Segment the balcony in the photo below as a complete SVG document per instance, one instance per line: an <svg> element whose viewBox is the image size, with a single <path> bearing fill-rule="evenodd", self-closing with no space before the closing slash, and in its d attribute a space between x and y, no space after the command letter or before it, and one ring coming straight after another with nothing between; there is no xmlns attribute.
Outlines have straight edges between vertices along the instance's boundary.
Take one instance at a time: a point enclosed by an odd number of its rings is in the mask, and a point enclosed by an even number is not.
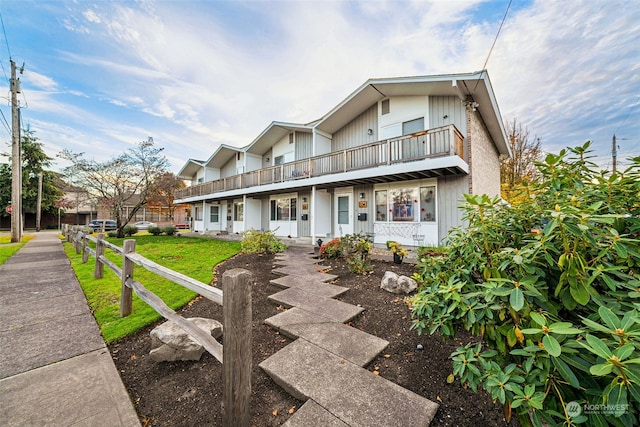
<svg viewBox="0 0 640 427"><path fill-rule="evenodd" d="M269 167L200 184L176 191L175 198L178 200L264 185L296 180L302 180L327 175L349 172L381 166L412 162L432 158L457 155L464 160L464 137L453 124L406 136L376 142L369 144L325 154L276 166Z"/></svg>

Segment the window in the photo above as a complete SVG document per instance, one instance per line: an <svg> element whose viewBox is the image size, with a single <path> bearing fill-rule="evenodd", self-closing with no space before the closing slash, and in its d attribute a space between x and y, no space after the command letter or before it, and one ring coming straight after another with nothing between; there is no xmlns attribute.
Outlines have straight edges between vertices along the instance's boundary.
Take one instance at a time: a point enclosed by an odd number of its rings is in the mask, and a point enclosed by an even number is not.
<svg viewBox="0 0 640 427"><path fill-rule="evenodd" d="M242 202L235 202L234 205L234 221L243 221L244 217L244 203Z"/></svg>
<svg viewBox="0 0 640 427"><path fill-rule="evenodd" d="M349 196L338 196L338 224L349 224Z"/></svg>
<svg viewBox="0 0 640 427"><path fill-rule="evenodd" d="M420 187L420 221L425 222L432 222L436 221L435 186L429 186L425 187Z"/></svg>
<svg viewBox="0 0 640 427"><path fill-rule="evenodd" d="M294 142L294 133L290 133L289 136L289 144L293 144Z"/></svg>
<svg viewBox="0 0 640 427"><path fill-rule="evenodd" d="M195 220L197 221L201 221L202 219L202 207L198 206L196 206L195 209Z"/></svg>
<svg viewBox="0 0 640 427"><path fill-rule="evenodd" d="M286 198L272 199L270 202L270 217L271 221L295 221L297 214L297 200L294 196L294 198Z"/></svg>
<svg viewBox="0 0 640 427"><path fill-rule="evenodd" d="M385 190L375 191L376 218L376 221L387 221L387 212L388 208L387 199L387 191Z"/></svg>
<svg viewBox="0 0 640 427"><path fill-rule="evenodd" d="M218 223L219 221L219 206L210 206L210 222L213 223Z"/></svg>
<svg viewBox="0 0 640 427"><path fill-rule="evenodd" d="M416 119L402 123L402 135L408 135L419 132L423 131L425 126L424 123L424 117Z"/></svg>
<svg viewBox="0 0 640 427"><path fill-rule="evenodd" d="M274 158L274 165L280 165L285 163L292 162L294 159L294 154L293 152L289 152Z"/></svg>
<svg viewBox="0 0 640 427"><path fill-rule="evenodd" d="M410 221L414 221L414 203L417 203L417 188L400 188L398 189L392 189L389 191L392 213L392 221L401 221L405 222Z"/></svg>
<svg viewBox="0 0 640 427"><path fill-rule="evenodd" d="M201 177L197 179L197 183L200 184L204 182L204 178L202 177Z"/></svg>
<svg viewBox="0 0 640 427"><path fill-rule="evenodd" d="M390 111L390 100L388 99L381 101L381 114L384 115L389 113Z"/></svg>

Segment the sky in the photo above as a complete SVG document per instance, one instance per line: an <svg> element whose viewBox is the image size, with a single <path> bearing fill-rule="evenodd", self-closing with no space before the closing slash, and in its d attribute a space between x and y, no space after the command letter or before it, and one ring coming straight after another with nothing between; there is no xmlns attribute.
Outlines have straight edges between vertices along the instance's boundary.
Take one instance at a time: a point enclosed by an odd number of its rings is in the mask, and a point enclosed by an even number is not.
<svg viewBox="0 0 640 427"><path fill-rule="evenodd" d="M238 146L250 144L272 121L306 123L321 117L369 78L465 73L481 70L486 64L503 120L518 120L550 153L591 140L596 163L611 168L612 135L617 135L619 168L629 164L625 159L640 153L640 0L513 0L497 39L497 34L509 3L503 0L394 0L312 1L75 0L0 0L2 31L0 39L1 84L6 101L0 104L0 152L10 152L11 109L9 99L10 58L24 68L19 98L23 127L29 127L44 145L46 153L54 158L64 148L104 162L152 136L157 146L162 148L176 174L189 158L207 160L220 143ZM54 170L66 166L62 160L55 159Z"/></svg>

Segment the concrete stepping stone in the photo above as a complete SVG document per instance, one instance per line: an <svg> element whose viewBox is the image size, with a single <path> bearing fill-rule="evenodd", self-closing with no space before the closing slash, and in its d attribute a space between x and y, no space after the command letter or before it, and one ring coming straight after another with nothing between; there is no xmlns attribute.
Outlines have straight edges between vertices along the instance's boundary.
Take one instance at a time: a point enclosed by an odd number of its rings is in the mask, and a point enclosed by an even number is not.
<svg viewBox="0 0 640 427"><path fill-rule="evenodd" d="M307 311L297 307L294 307L269 318L265 319L264 323L280 331L284 335L290 337L288 338L296 339L297 335L290 335L285 331L289 330L288 326L300 324L310 324L317 323L324 324L336 321L328 317Z"/></svg>
<svg viewBox="0 0 640 427"><path fill-rule="evenodd" d="M319 426L328 427L350 427L312 400L308 400L295 412L293 416L288 419L281 427L315 427Z"/></svg>
<svg viewBox="0 0 640 427"><path fill-rule="evenodd" d="M327 317L336 322L344 323L352 319L362 312L365 309L347 303L307 292L299 288L290 288L269 296L268 299L288 307L298 307L312 313Z"/></svg>
<svg viewBox="0 0 640 427"><path fill-rule="evenodd" d="M364 369L303 339L298 339L264 361L259 365L273 380L290 394L301 400L311 399L349 426L428 426L438 409L437 404Z"/></svg>
<svg viewBox="0 0 640 427"><path fill-rule="evenodd" d="M273 269L272 272L276 274L297 276L306 278L308 280L315 280L324 282L328 282L337 278L337 275L327 273L323 273L317 270L323 270L321 266L312 266L312 268L306 268L303 265L295 267L290 266Z"/></svg>
<svg viewBox="0 0 640 427"><path fill-rule="evenodd" d="M270 283L281 288L288 288L293 287L303 289L307 292L326 297L332 298L342 294L349 290L349 288L336 285L333 285L318 281L312 280L307 280L298 276L284 276L279 278L271 280Z"/></svg>
<svg viewBox="0 0 640 427"><path fill-rule="evenodd" d="M286 336L296 336L312 343L325 350L326 350L359 366L365 366L381 353L388 345L388 341L382 339L341 323L299 323L284 326L281 330Z"/></svg>

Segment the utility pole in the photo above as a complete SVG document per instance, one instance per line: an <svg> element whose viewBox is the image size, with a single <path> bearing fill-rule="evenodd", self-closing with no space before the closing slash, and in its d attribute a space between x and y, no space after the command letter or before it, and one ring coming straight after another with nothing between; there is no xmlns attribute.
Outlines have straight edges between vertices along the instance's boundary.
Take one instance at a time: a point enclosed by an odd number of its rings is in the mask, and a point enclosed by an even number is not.
<svg viewBox="0 0 640 427"><path fill-rule="evenodd" d="M616 137L614 133L612 140L612 168L614 173L616 172L617 162L617 150Z"/></svg>
<svg viewBox="0 0 640 427"><path fill-rule="evenodd" d="M20 83L16 76L16 65L14 61L10 59L11 71L11 80L10 84L11 96L12 118L12 201L11 224L11 242L16 243L21 242L22 236L22 192L21 169L20 121L19 118L19 108L17 95L20 91Z"/></svg>
<svg viewBox="0 0 640 427"><path fill-rule="evenodd" d="M41 208L42 200L43 178L43 173L41 170L38 175L38 192L37 196L36 217L36 231L40 231L41 225Z"/></svg>

